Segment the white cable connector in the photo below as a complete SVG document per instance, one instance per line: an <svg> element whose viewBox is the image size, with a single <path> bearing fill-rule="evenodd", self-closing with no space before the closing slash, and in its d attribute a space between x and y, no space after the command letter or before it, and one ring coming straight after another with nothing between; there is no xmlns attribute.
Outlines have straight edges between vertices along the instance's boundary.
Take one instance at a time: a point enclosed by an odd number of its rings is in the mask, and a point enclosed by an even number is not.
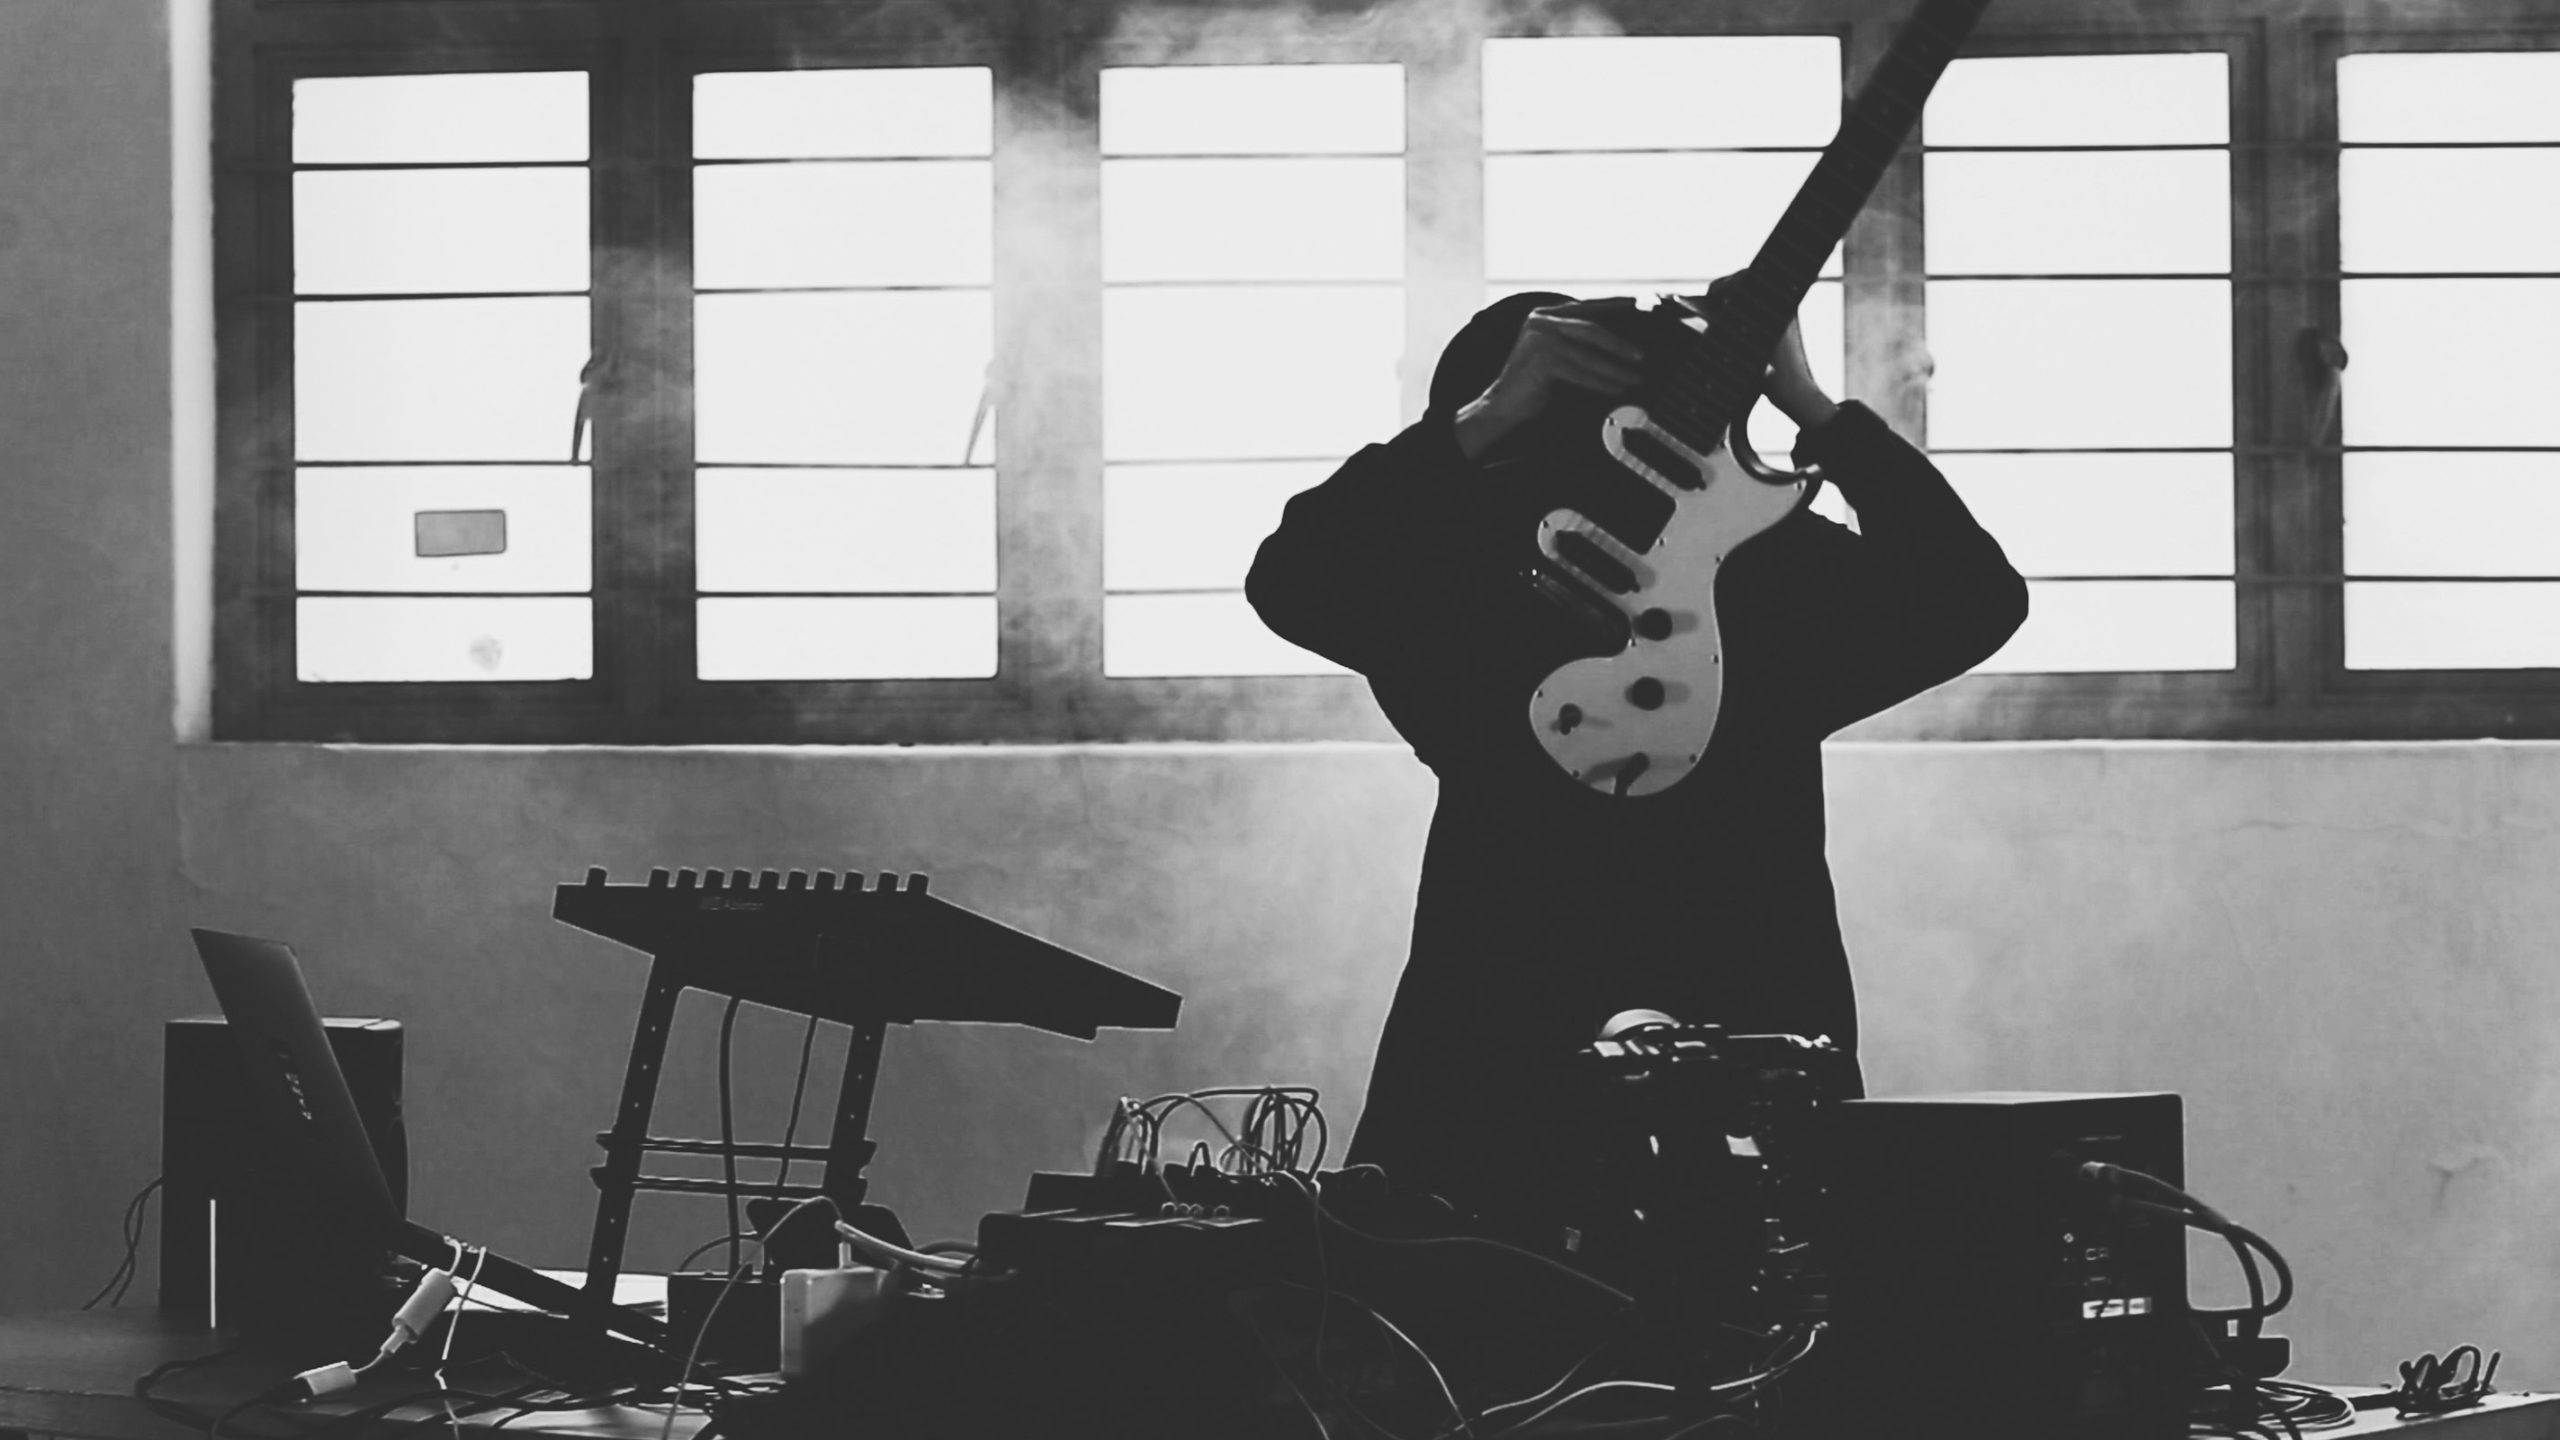
<svg viewBox="0 0 2560 1440"><path fill-rule="evenodd" d="M953 1272L968 1268L968 1262L963 1257L930 1254L903 1247L865 1232L839 1219L834 1227L842 1237L867 1254L887 1262L935 1272Z"/></svg>
<svg viewBox="0 0 2560 1440"><path fill-rule="evenodd" d="M455 1281L451 1271L430 1268L392 1317L392 1329L373 1358L351 1369L350 1375L360 1375L381 1364L420 1336L446 1309L455 1296Z"/></svg>
<svg viewBox="0 0 2560 1440"><path fill-rule="evenodd" d="M310 1399L351 1389L356 1385L356 1372L348 1363L341 1361L319 1366L299 1373L294 1378L307 1392Z"/></svg>

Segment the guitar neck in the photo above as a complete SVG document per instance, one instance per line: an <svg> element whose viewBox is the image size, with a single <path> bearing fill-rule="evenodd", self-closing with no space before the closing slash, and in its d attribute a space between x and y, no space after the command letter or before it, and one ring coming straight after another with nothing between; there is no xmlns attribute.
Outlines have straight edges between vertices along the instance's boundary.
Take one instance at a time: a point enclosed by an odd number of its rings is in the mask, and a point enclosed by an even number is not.
<svg viewBox="0 0 2560 1440"><path fill-rule="evenodd" d="M1681 388L1703 392L1705 413L1730 424L1757 394L1766 362L1822 268L1921 116L1927 97L1989 0L1924 0L1844 112L1840 128L1750 265L1715 297L1710 342L1696 351Z"/></svg>

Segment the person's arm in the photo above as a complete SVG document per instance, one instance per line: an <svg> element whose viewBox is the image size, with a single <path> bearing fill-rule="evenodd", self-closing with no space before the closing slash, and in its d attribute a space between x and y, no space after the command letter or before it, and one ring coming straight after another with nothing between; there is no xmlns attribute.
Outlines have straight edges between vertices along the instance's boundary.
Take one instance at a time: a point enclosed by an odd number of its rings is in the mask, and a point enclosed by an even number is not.
<svg viewBox="0 0 2560 1440"><path fill-rule="evenodd" d="M1489 538L1479 533L1485 514L1472 461L1509 430L1538 415L1558 386L1570 385L1614 395L1633 389L1639 378L1640 350L1594 322L1540 309L1526 317L1498 375L1483 393L1448 413L1434 411L1385 444L1364 448L1327 480L1289 501L1278 529L1262 543L1246 581L1246 596L1270 630L1373 679L1402 660L1442 655L1471 625L1469 561L1481 562Z"/></svg>
<svg viewBox="0 0 2560 1440"><path fill-rule="evenodd" d="M1456 561L1448 542L1453 514L1468 502L1472 471L1453 437L1451 416L1434 412L1384 444L1368 446L1352 456L1327 480L1287 501L1279 527L1261 543L1245 581L1246 597L1266 626L1287 640L1372 678L1418 645L1423 617Z"/></svg>
<svg viewBox="0 0 2560 1440"><path fill-rule="evenodd" d="M1792 328L1770 375L1768 398L1800 424L1797 462L1817 464L1858 515L1859 530L1854 534L1825 523L1820 551L1827 557L1806 607L1806 707L1819 732L1828 734L1962 674L1993 654L2023 623L2029 606L2025 582L1932 463L1861 403L1835 403L1813 382Z"/></svg>

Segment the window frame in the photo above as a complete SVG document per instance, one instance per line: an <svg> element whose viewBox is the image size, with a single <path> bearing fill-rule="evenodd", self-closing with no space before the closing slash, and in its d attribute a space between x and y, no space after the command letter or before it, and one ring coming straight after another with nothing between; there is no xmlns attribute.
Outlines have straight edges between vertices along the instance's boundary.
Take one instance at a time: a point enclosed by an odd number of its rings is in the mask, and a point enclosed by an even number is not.
<svg viewBox="0 0 2560 1440"><path fill-rule="evenodd" d="M1394 740L1358 676L1112 678L1103 676L1099 71L1127 63L1387 62L1406 67L1406 413L1417 413L1438 342L1471 315L1483 295L1481 40L1534 30L1461 31L1417 11L1320 15L1182 4L1137 11L1155 27L1115 31L1113 0L1050 7L960 0L847 15L791 0L546 0L462 6L449 0L216 0L217 440L214 732L219 740L595 744ZM980 64L994 70L995 324L1008 417L996 433L998 673L994 680L700 681L693 672L689 79L705 70ZM594 676L586 681L303 683L293 673L290 84L300 76L580 67L590 74L591 300L596 349L620 357L619 377L594 397ZM2338 325L2334 59L2359 49L2560 49L2560 27L2523 0L2484 0L2440 25L2404 24L2371 0L2169 0L2134 25L2093 23L2072 0L2001 0L1962 50L1965 56L2212 48L2231 55L2235 663L2231 671L1969 675L1842 733L1850 739L2357 739L2560 736L2560 670L2346 671L2343 662L2339 450L2312 433L2297 335ZM1925 436L1925 395L1907 360L1924 327L1920 149L1899 155L1845 242L1846 387L1910 436ZM1625 34L1835 34L1852 84L1884 53L1911 0L1816 0L1699 14L1684 0L1603 0Z"/></svg>

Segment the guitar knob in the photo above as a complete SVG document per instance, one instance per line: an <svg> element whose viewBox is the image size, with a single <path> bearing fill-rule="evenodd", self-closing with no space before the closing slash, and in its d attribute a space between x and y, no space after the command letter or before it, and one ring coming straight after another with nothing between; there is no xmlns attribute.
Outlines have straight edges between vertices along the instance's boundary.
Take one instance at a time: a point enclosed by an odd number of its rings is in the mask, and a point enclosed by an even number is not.
<svg viewBox="0 0 2560 1440"><path fill-rule="evenodd" d="M1558 709L1554 723L1554 730L1561 735L1568 735L1580 726L1585 717L1583 710L1577 705L1568 703Z"/></svg>
<svg viewBox="0 0 2560 1440"><path fill-rule="evenodd" d="M1638 709L1649 711L1660 708L1667 700L1667 692L1662 680L1648 676L1639 679L1628 686L1626 694L1628 701Z"/></svg>
<svg viewBox="0 0 2560 1440"><path fill-rule="evenodd" d="M1648 641L1663 641L1673 633L1673 621L1669 611L1659 607L1653 607L1640 612L1631 623L1635 634Z"/></svg>

